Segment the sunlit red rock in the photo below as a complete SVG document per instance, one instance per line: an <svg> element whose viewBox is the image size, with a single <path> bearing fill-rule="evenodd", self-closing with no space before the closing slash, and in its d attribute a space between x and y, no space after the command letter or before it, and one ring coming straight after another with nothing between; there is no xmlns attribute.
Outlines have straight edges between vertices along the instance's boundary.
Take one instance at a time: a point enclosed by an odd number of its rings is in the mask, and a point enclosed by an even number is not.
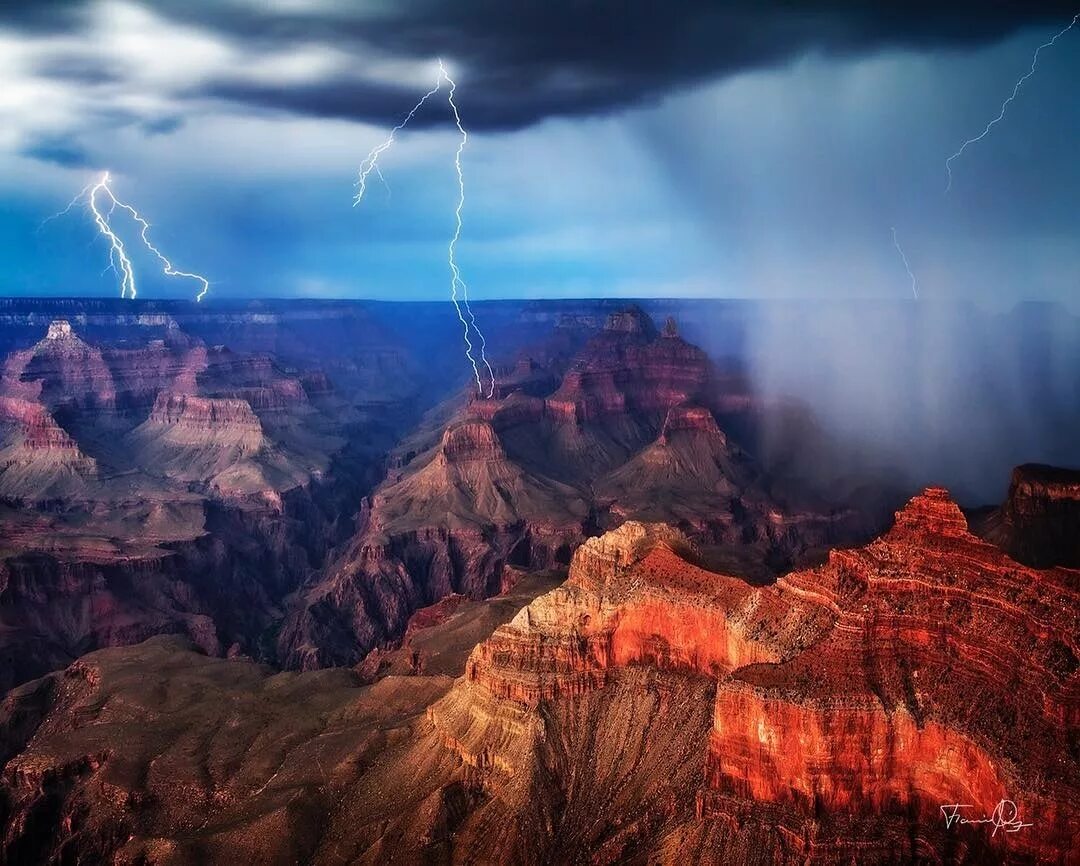
<svg viewBox="0 0 1080 866"><path fill-rule="evenodd" d="M860 853L870 863L896 855L938 857L952 849L967 863L989 856L1056 862L1072 849L1078 828L1076 760L1066 734L1080 723L1080 675L1077 663L1080 596L1074 571L1031 571L971 534L959 509L942 489L930 489L903 508L889 534L865 548L834 552L824 567L783 577L775 586L760 588L693 566L686 541L664 529L630 524L578 548L567 585L535 601L473 652L460 694L433 708L433 720L456 750L511 748L492 735L455 729L479 724L465 707L473 704L497 728L500 701L522 707L528 713L612 687L626 666L701 673L717 682L710 745L701 757L706 779L697 794L697 819L735 828L731 844L750 838L816 863L840 863ZM1001 801L1035 827L994 834L992 825L946 825L940 806L963 803L971 819L992 816ZM484 763L522 771L520 753L489 754Z"/></svg>
<svg viewBox="0 0 1080 866"><path fill-rule="evenodd" d="M631 522L579 546L565 584L532 600L475 647L456 682L446 675L440 639L460 651L461 617L486 605L454 597L411 617L406 647L372 658L371 686L341 670L275 675L248 662L204 659L166 640L99 653L14 695L0 711L17 753L0 780L0 824L8 851L49 852L63 842L73 856L225 863L240 853L281 852L304 862L586 862L794 863L822 866L907 862L1070 863L1079 826L1077 756L1067 740L1078 724L1076 645L1080 608L1075 571L1028 569L967 531L962 513L941 489L929 489L902 509L891 532L866 547L835 552L825 564L759 588L697 564L699 553L677 529ZM995 833L993 823L946 826L941 806L960 805L973 820L994 815L1032 825ZM107 747L119 730L130 732L123 752Z"/></svg>

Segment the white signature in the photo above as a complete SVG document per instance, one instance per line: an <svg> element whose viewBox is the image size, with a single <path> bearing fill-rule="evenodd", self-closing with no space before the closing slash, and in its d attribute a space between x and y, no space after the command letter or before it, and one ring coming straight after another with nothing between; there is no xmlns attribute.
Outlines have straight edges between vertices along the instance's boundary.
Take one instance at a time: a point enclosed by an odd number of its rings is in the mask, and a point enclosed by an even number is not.
<svg viewBox="0 0 1080 866"><path fill-rule="evenodd" d="M990 817L978 818L967 818L960 814L960 810L974 808L971 804L950 804L940 806L940 810L945 818L946 828L950 828L955 824L992 824L994 828L992 837L996 835L999 830L1009 833L1017 832L1022 829L1034 825L1020 821L1018 806L1012 800L1004 799L998 803Z"/></svg>

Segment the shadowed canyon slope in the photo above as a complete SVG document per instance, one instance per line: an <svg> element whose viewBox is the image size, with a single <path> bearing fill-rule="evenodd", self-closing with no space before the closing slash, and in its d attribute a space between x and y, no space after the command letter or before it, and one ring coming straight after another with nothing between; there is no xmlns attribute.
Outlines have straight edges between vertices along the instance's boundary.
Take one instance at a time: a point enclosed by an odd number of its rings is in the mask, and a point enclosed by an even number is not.
<svg viewBox="0 0 1080 866"><path fill-rule="evenodd" d="M533 360L523 360L500 380L498 396L443 407L403 450L399 465L364 505L358 535L334 565L301 595L281 634L281 657L291 666L306 668L359 662L365 652L398 635L411 612L455 591L477 599L498 592L505 564L541 569L567 563L574 548L587 536L631 518L670 521L713 549L742 556L742 565L756 577L768 576L768 563L782 564L859 535L872 520L809 498L780 500L770 492L770 482L749 455L722 432L715 418L730 404L753 405L738 379L725 378L701 350L680 338L671 319L661 333L638 307L610 315L605 328L568 359L555 359L545 370Z"/></svg>
<svg viewBox="0 0 1080 866"><path fill-rule="evenodd" d="M484 304L498 385L489 399L472 396L456 319L440 306L309 302L218 305L0 300L0 864L481 863L897 864L1076 864L1080 847L1080 552L1079 474L1039 463L1000 467L999 506L962 509L943 486L903 486L904 474L836 438L813 390L763 394L751 377L740 332L761 311L754 305L706 306L720 317L697 315L694 303L574 301ZM965 449L979 449L984 425L973 424Z"/></svg>
<svg viewBox="0 0 1080 866"><path fill-rule="evenodd" d="M327 343L321 360L335 371L336 385L306 352L283 358L244 347L266 342L251 335L234 338L240 349L210 344L182 330L169 315L138 323L101 316L90 326L54 318L36 342L9 352L0 368L0 523L0 690L63 665L95 647L137 642L157 633L186 633L207 653L273 654L266 635L280 619L280 601L320 565L328 548L350 534L357 501L382 473L384 456L425 402L421 386L408 387L410 358L399 348L394 388L371 392L358 370L373 362L385 369L395 351L382 340L358 323L353 336L366 342L364 350ZM80 335L84 330L98 336L94 343Z"/></svg>
<svg viewBox="0 0 1080 866"><path fill-rule="evenodd" d="M1027 463L1014 470L1006 499L1002 506L978 518L979 531L988 539L1001 546L1017 559L1037 567L1056 565L1080 567L1080 534L1076 531L1080 523L1080 471Z"/></svg>
<svg viewBox="0 0 1080 866"><path fill-rule="evenodd" d="M9 695L0 717L15 756L4 769L1 812L7 857L88 857L130 862L493 862L701 862L705 863L1068 862L1080 829L1078 756L1067 740L1077 725L1079 585L1076 571L1029 569L970 533L962 513L942 489L929 489L901 510L891 531L866 547L832 553L827 563L761 588L702 567L696 549L678 529L632 522L581 545L563 585L535 598L495 629L461 608L424 617L429 647L450 636L480 639L456 681L440 672L387 675L367 687L346 670L273 675L247 661L203 659L172 639L99 652ZM1014 801L1025 828L1007 834L979 824L945 826L940 806L966 803L972 817L992 814L1001 800Z"/></svg>

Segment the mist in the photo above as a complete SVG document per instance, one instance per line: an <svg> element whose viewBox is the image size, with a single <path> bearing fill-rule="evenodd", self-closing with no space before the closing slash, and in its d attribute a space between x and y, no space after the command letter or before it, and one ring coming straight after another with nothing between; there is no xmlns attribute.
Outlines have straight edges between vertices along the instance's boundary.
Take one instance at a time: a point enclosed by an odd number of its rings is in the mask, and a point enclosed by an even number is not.
<svg viewBox="0 0 1080 866"><path fill-rule="evenodd" d="M733 344L731 330L706 317L690 329L714 354L742 354L755 389L766 402L798 402L813 416L811 430L780 413L766 416L783 419L766 426L761 446L766 462L788 461L790 470L823 484L859 484L886 477L909 491L928 484L944 485L969 507L1001 501L1013 467L1024 462L1042 462L1065 466L1080 466L1080 443L1073 434L1080 419L1080 322L1060 304L1027 302L1004 312L988 311L970 303L868 302L782 302L747 304L741 348Z"/></svg>

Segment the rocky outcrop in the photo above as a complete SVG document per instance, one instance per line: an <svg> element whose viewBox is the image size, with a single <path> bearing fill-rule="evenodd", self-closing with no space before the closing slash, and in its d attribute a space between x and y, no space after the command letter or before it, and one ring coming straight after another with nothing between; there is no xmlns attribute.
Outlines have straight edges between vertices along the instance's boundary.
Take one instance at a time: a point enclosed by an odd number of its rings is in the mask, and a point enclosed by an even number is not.
<svg viewBox="0 0 1080 866"><path fill-rule="evenodd" d="M49 409L104 410L114 409L116 405L116 389L112 374L105 361L101 350L86 343L75 332L67 320L56 320L50 324L45 337L30 349L12 354L6 361L4 373L5 391L16 394L21 390L22 383L35 382L37 394Z"/></svg>
<svg viewBox="0 0 1080 866"><path fill-rule="evenodd" d="M1080 523L1080 471L1035 464L1025 464L1014 469L1005 502L1001 507L979 521L980 534L1002 547L1015 558L1035 567L1063 566L1080 567L1080 534L1075 530Z"/></svg>
<svg viewBox="0 0 1080 866"><path fill-rule="evenodd" d="M355 673L344 670L278 674L246 658L214 659L199 653L185 639L163 635L136 646L91 653L62 671L12 691L0 706L0 864L46 862L69 857L78 862L152 862L163 857L176 864L275 861L315 863L380 860L391 847L395 858L414 863L423 851L436 861L467 813L481 803L481 793L433 738L424 709L447 692L454 680L445 673L427 673L426 666L460 672L464 650L456 644L462 637L474 644L551 581L507 598L476 604L458 599L455 612L430 612L414 621L419 667L365 686ZM410 838L394 844L385 809L399 810L390 822L407 826ZM422 767L414 764L417 748L433 760Z"/></svg>
<svg viewBox="0 0 1080 866"><path fill-rule="evenodd" d="M77 427L123 426L126 420L144 417L158 394L166 389L183 393L197 393L196 377L206 369L206 351L173 328L169 332L169 339L155 340L136 348L97 347L81 338L66 319L50 323L46 337L30 349L8 355L0 378L0 391L10 396L38 399L52 411L63 413Z"/></svg>
<svg viewBox="0 0 1080 866"><path fill-rule="evenodd" d="M625 517L676 522L687 530L705 533L707 524L712 527L711 535L732 542L750 543L756 534L768 538L769 512L777 510L761 481L761 474L748 455L728 440L718 426L712 413L704 407L679 404L667 412L658 436L626 463L599 479L595 485L597 498L611 503L610 508Z"/></svg>
<svg viewBox="0 0 1080 866"><path fill-rule="evenodd" d="M202 397L162 393L157 398L148 418L127 436L138 462L157 474L185 481L206 483L227 493L254 493L275 487L252 459L269 446L259 419L245 400Z"/></svg>
<svg viewBox="0 0 1080 866"><path fill-rule="evenodd" d="M58 424L50 412L42 404L18 398L0 396L0 479L0 495L24 502L43 501L84 490L86 481L94 477L97 470L96 462L82 452L75 440Z"/></svg>
<svg viewBox="0 0 1080 866"><path fill-rule="evenodd" d="M152 424L172 426L196 439L204 434L214 434L224 430L244 435L261 433L259 422L247 401L240 399L213 399L189 395L164 393L157 398L148 420Z"/></svg>
<svg viewBox="0 0 1080 866"><path fill-rule="evenodd" d="M465 677L496 698L511 700L534 709L544 702L574 695L604 685L616 669L637 664L715 677L756 661L778 661L817 636L830 618L828 612L807 604L797 595L774 590L757 590L741 579L718 574L693 563L698 555L685 535L665 525L627 522L617 529L585 542L576 552L565 585L534 602L472 653Z"/></svg>
<svg viewBox="0 0 1080 866"><path fill-rule="evenodd" d="M604 331L591 341L575 361L550 400L558 407L573 406L576 419L583 423L630 411L646 414L662 414L671 407L701 395L710 377L710 364L705 353L673 334L660 337L650 319L638 308L634 307L611 315Z"/></svg>
<svg viewBox="0 0 1080 866"><path fill-rule="evenodd" d="M308 401L307 391L299 380L290 378L277 380L266 386L249 386L223 390L216 395L223 398L240 400L246 403L257 413L278 413L304 406Z"/></svg>
<svg viewBox="0 0 1080 866"><path fill-rule="evenodd" d="M103 350L103 357L113 377L117 393L116 404L121 411L133 418L142 418L160 393L199 394L199 378L207 372L208 358L206 349L177 334L169 340L156 340L141 348L113 348Z"/></svg>
<svg viewBox="0 0 1080 866"><path fill-rule="evenodd" d="M544 569L568 562L571 546L580 539L589 508L576 489L527 472L506 458L491 423L471 418L448 427L434 453L397 482L378 489L362 514L358 536L327 576L307 590L300 605L287 619L281 635L282 658L291 666L307 669L332 664L355 664L372 649L399 636L412 612L455 592L476 600L499 592L506 562Z"/></svg>
<svg viewBox="0 0 1080 866"><path fill-rule="evenodd" d="M10 732L14 753L0 775L0 837L7 860L46 861L62 848L73 859L221 863L256 854L310 862L420 862L771 863L840 866L853 862L1070 863L1078 826L1078 756L1068 741L1078 722L1080 591L1072 570L1031 570L971 534L945 490L931 488L899 511L893 530L866 547L834 552L827 563L761 588L703 567L689 538L668 526L629 522L578 547L565 583L485 626L467 626L464 612L496 607L456 597L410 618L409 647L368 661L384 675L369 685L343 670L275 675L248 662L206 659L169 638L100 653L15 693L0 709L0 732ZM445 675L461 669L460 634L489 628L456 681Z"/></svg>
<svg viewBox="0 0 1080 866"><path fill-rule="evenodd" d="M671 322L661 334L638 307L612 314L606 328L583 346L553 394L528 393L529 388L510 388L508 395L471 400L419 433L367 505L354 544L300 596L281 633L281 654L291 665L354 664L374 648L399 638L412 611L454 591L475 598L497 591L505 564L541 569L567 563L574 548L595 531L629 520L668 521L714 548L722 547L732 566L763 578L770 570L840 538L859 537L845 521L851 516L811 507L789 510L771 497L766 480L750 458L721 432L712 409L714 372L704 353L682 340ZM544 380L531 360L519 368L520 382L535 384Z"/></svg>
<svg viewBox="0 0 1080 866"><path fill-rule="evenodd" d="M58 425L53 417L43 405L16 398L0 397L0 422L15 428L12 438L18 437L23 447L32 452L42 452L68 459L78 456L78 444Z"/></svg>
<svg viewBox="0 0 1080 866"><path fill-rule="evenodd" d="M975 858L1008 856L1055 862L1071 849L1079 817L1074 808L1078 756L1070 755L1065 733L1080 721L1077 627L1080 607L1076 575L1065 571L1031 571L969 533L963 515L943 490L931 488L899 512L894 530L865 549L835 552L821 570L793 575L779 584L818 599L836 612L836 625L807 651L777 664L748 666L720 682L700 810L731 820L744 819L758 801L777 805L769 817L798 839L803 855L824 859L857 846L864 856L884 858L898 849L900 832L939 853L967 848ZM964 803L964 818L992 818L1000 804L1037 828L994 833L991 825L945 826L941 806ZM881 839L861 842L848 838L853 822L881 820ZM910 856L930 856L916 846Z"/></svg>
<svg viewBox="0 0 1080 866"><path fill-rule="evenodd" d="M448 463L457 463L481 460L504 460L505 456L500 443L491 424L480 420L468 420L448 428L444 433L439 458Z"/></svg>
<svg viewBox="0 0 1080 866"><path fill-rule="evenodd" d="M323 562L330 547L349 539L358 502L381 474L382 457L410 421L409 409L386 401L374 420L350 409L351 389L336 391L322 371L308 369L301 375L271 357L208 347L180 331L169 317L129 323L110 332L116 346L88 343L86 322L74 318L50 325L47 335L30 348L9 354L0 369L0 681L0 693L99 647L134 643L160 633L184 633L206 652L223 655L232 649L272 659L276 650L266 634L281 618L281 601ZM140 340L140 327L163 333L160 339Z"/></svg>
<svg viewBox="0 0 1080 866"><path fill-rule="evenodd" d="M0 656L7 660L0 673L0 694L17 684L67 664L90 649L136 643L156 634L185 633L206 653L222 654L236 643L249 652L257 652L259 636L273 621L277 604L311 566L303 543L316 544L318 528L312 526L310 538L296 531L282 533L280 516L268 511L238 514L194 502L151 505L139 514L140 546L122 547L117 540L110 545L85 536L72 539L66 548L58 543L64 533L45 523L12 538L14 548L0 563L0 599L3 603ZM180 540L170 537L182 520L188 524ZM153 512L163 509L168 513L160 517ZM57 549L46 546L51 538Z"/></svg>
<svg viewBox="0 0 1080 866"><path fill-rule="evenodd" d="M822 568L794 573L771 587L757 588L694 565L685 539L664 528L629 524L579 547L566 585L536 600L473 652L463 682L429 711L446 747L488 774L493 791L547 763L551 742L574 736L571 706L583 702L615 700L636 668L707 678L715 683L711 731L699 757L706 771L690 818L674 808L655 831L708 862L710 844L728 853L757 851L762 862L893 862L895 858L966 861L1067 862L1077 830L1077 756L1066 740L1080 718L1077 628L1080 623L1080 591L1073 571L1030 571L969 532L962 513L943 490L931 488L908 503L887 535L865 548L835 552ZM946 822L941 807L955 804L973 823ZM567 757L577 774L590 757Z"/></svg>

